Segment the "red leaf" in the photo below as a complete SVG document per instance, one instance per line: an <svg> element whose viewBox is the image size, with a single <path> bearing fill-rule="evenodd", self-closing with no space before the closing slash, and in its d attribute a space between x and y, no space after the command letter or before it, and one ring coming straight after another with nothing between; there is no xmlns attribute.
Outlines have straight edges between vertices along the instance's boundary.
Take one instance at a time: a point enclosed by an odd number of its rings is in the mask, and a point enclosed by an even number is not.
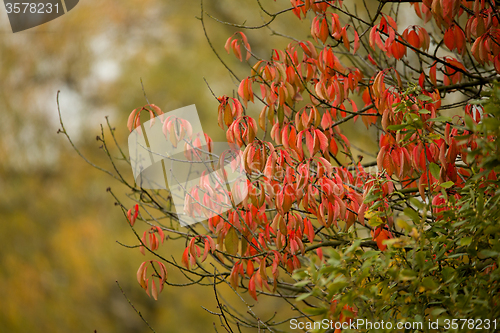
<svg viewBox="0 0 500 333"><path fill-rule="evenodd" d="M156 261L160 267L160 283L161 281L160 290L161 292L163 289L163 285L165 282L167 278L168 273L164 264L158 261Z"/></svg>
<svg viewBox="0 0 500 333"><path fill-rule="evenodd" d="M448 49L452 51L455 47L455 39L454 26L450 26L446 31L444 35L444 42Z"/></svg>
<svg viewBox="0 0 500 333"><path fill-rule="evenodd" d="M307 131L305 132L306 140L306 146L309 151L310 156L311 158L314 154L314 141L313 137L310 132L311 131Z"/></svg>
<svg viewBox="0 0 500 333"><path fill-rule="evenodd" d="M204 251L203 256L201 260L201 262L204 262L206 259L207 258L210 247L209 242L206 238L205 240L204 245Z"/></svg>
<svg viewBox="0 0 500 333"><path fill-rule="evenodd" d="M382 51L387 52L387 49L381 39L380 35L377 32L374 37L375 39L375 43Z"/></svg>
<svg viewBox="0 0 500 333"><path fill-rule="evenodd" d="M320 247L316 249L316 252L320 260L323 261L323 252L321 247Z"/></svg>
<svg viewBox="0 0 500 333"><path fill-rule="evenodd" d="M384 157L382 163L383 168L386 170L388 175L391 177L395 170L395 166L393 161L391 157L391 154L388 153L384 155Z"/></svg>
<svg viewBox="0 0 500 333"><path fill-rule="evenodd" d="M186 248L183 253L181 261L184 266L188 269L190 268L189 259L189 247L186 247Z"/></svg>
<svg viewBox="0 0 500 333"><path fill-rule="evenodd" d="M129 209L127 213L127 217L131 226L134 226L135 220L135 218L134 220L131 213L132 211L132 209Z"/></svg>
<svg viewBox="0 0 500 333"><path fill-rule="evenodd" d="M419 84L423 91L425 88L425 74L426 73L422 72L419 77Z"/></svg>
<svg viewBox="0 0 500 333"><path fill-rule="evenodd" d="M314 239L315 235L314 229L311 222L308 218L305 218L304 221L304 232L307 236L310 243L312 243Z"/></svg>
<svg viewBox="0 0 500 333"><path fill-rule="evenodd" d="M233 36L232 36L228 38L226 42L224 47L226 51L229 55L230 51L230 49L231 41Z"/></svg>
<svg viewBox="0 0 500 333"><path fill-rule="evenodd" d="M376 229L375 228L375 232L371 231L372 236L374 241L378 242L377 243L378 248L382 251L383 251L388 247L384 243L385 240L392 238L392 236L389 231L385 230L380 227Z"/></svg>
<svg viewBox="0 0 500 333"><path fill-rule="evenodd" d="M320 148L323 153L325 152L328 147L328 140L324 133L321 130L317 129L315 131L320 143Z"/></svg>
<svg viewBox="0 0 500 333"><path fill-rule="evenodd" d="M353 54L355 54L359 48L360 47L359 36L357 32L355 30L354 34L355 38L354 41Z"/></svg>
<svg viewBox="0 0 500 333"><path fill-rule="evenodd" d="M465 41L466 43L465 35L461 28L459 26L455 26L454 32L455 38L455 45L457 49L457 51L462 55L465 49Z"/></svg>
<svg viewBox="0 0 500 333"><path fill-rule="evenodd" d="M378 67L378 65L370 54L368 54L368 59L371 63L373 65L377 67Z"/></svg>
<svg viewBox="0 0 500 333"><path fill-rule="evenodd" d="M251 54L251 49L246 36L243 32L239 32L239 35L240 33L244 45L247 51L246 60L248 60L250 58Z"/></svg>
<svg viewBox="0 0 500 333"><path fill-rule="evenodd" d="M500 74L500 54L494 58L494 66L497 73Z"/></svg>
<svg viewBox="0 0 500 333"><path fill-rule="evenodd" d="M358 222L360 222L363 226L365 225L364 218L367 207L366 204L362 203L364 204L360 205L358 212Z"/></svg>
<svg viewBox="0 0 500 333"><path fill-rule="evenodd" d="M434 86L437 86L436 73L437 68L436 67L436 63L434 63L431 67L429 73L429 78L431 82Z"/></svg>
<svg viewBox="0 0 500 333"><path fill-rule="evenodd" d="M250 279L248 287L249 293L252 297L254 299L257 301L256 288L255 282L255 278L256 274L254 274Z"/></svg>
<svg viewBox="0 0 500 333"><path fill-rule="evenodd" d="M377 166L380 173L383 169L383 160L386 153L386 146L383 146L379 151L378 155L377 156Z"/></svg>
<svg viewBox="0 0 500 333"><path fill-rule="evenodd" d="M160 237L160 238L162 245L165 238L165 236L163 230L160 228L162 227L156 226L156 229Z"/></svg>
<svg viewBox="0 0 500 333"><path fill-rule="evenodd" d="M147 231L144 231L143 236L141 239L143 244L145 245L141 245L139 249L140 249L140 251L144 256L145 254L145 250L144 246L147 246Z"/></svg>
<svg viewBox="0 0 500 333"><path fill-rule="evenodd" d="M235 263L231 271L230 276L230 281L231 285L235 290L238 286L238 273L240 264L239 263Z"/></svg>
<svg viewBox="0 0 500 333"><path fill-rule="evenodd" d="M247 261L246 273L248 277L251 277L253 275L254 271L254 266L252 261L250 260Z"/></svg>
<svg viewBox="0 0 500 333"><path fill-rule="evenodd" d="M409 31L407 38L407 42L411 45L416 48L420 48L420 39L416 32L412 29L413 30Z"/></svg>
<svg viewBox="0 0 500 333"><path fill-rule="evenodd" d="M350 50L350 45L349 40L347 36L346 28L344 26L341 31L341 35L343 40L343 43L349 53Z"/></svg>

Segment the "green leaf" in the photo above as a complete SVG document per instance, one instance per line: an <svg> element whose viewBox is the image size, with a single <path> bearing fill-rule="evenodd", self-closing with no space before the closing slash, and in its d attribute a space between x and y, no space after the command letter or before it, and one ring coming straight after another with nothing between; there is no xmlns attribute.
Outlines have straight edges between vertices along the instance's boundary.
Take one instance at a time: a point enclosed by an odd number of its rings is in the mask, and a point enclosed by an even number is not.
<svg viewBox="0 0 500 333"><path fill-rule="evenodd" d="M329 275L334 272L338 270L338 268L329 265L327 266L323 266L319 271L319 273L327 275Z"/></svg>
<svg viewBox="0 0 500 333"><path fill-rule="evenodd" d="M461 239L460 240L460 245L462 246L466 246L470 244L471 244L473 238L471 237L465 237Z"/></svg>
<svg viewBox="0 0 500 333"><path fill-rule="evenodd" d="M496 233L500 232L500 226L498 225L489 225L484 231L485 234L490 235L496 234Z"/></svg>
<svg viewBox="0 0 500 333"><path fill-rule="evenodd" d="M440 167L434 163L430 163L429 167L429 171L430 171L434 178L439 179L440 171Z"/></svg>
<svg viewBox="0 0 500 333"><path fill-rule="evenodd" d="M484 104L485 100L477 99L476 100L472 100L468 101L468 104L478 105L479 104Z"/></svg>
<svg viewBox="0 0 500 333"><path fill-rule="evenodd" d="M421 94L420 96L419 94L417 98L422 101L432 101L434 100L430 97L426 95Z"/></svg>
<svg viewBox="0 0 500 333"><path fill-rule="evenodd" d="M479 253L484 256L487 257L495 257L499 255L499 253L495 251L485 249L485 250L480 251Z"/></svg>
<svg viewBox="0 0 500 333"><path fill-rule="evenodd" d="M348 284L347 282L343 281L337 281L335 282L334 282L328 286L329 291L330 291L335 294L337 294L341 292Z"/></svg>
<svg viewBox="0 0 500 333"><path fill-rule="evenodd" d="M440 186L446 189L452 187L454 184L454 182L450 181L446 181L448 182L442 183L441 182ZM436 178L438 178L437 176Z"/></svg>
<svg viewBox="0 0 500 333"><path fill-rule="evenodd" d="M426 121L430 122L452 122L452 118L451 117L439 116L438 117L429 119L429 120Z"/></svg>
<svg viewBox="0 0 500 333"><path fill-rule="evenodd" d="M422 251L420 251L416 253L415 257L417 264L420 268L423 268L425 264L425 253Z"/></svg>
<svg viewBox="0 0 500 333"><path fill-rule="evenodd" d="M277 110L278 120L278 121L281 127L282 123L283 125L284 117L284 110L283 106L280 105Z"/></svg>
<svg viewBox="0 0 500 333"><path fill-rule="evenodd" d="M313 316L318 315L322 315L326 313L327 313L328 310L325 308L320 307L318 308L312 308L308 307L310 308L305 308L304 311L306 313Z"/></svg>
<svg viewBox="0 0 500 333"><path fill-rule="evenodd" d="M414 122L420 121L421 119L418 115L413 113L406 114L408 115L406 116L410 117L411 121Z"/></svg>
<svg viewBox="0 0 500 333"><path fill-rule="evenodd" d="M465 117L464 117L467 129L469 129L474 130L475 128L475 124L472 119L469 115L465 115Z"/></svg>
<svg viewBox="0 0 500 333"><path fill-rule="evenodd" d="M355 240L351 246L343 253L346 254L347 254L356 249L359 248L360 244L361 244L361 240L360 239L356 239L358 240Z"/></svg>
<svg viewBox="0 0 500 333"><path fill-rule="evenodd" d="M367 195L363 202L366 204L367 204L376 200L380 198L380 196L378 195L376 195L372 193Z"/></svg>
<svg viewBox="0 0 500 333"><path fill-rule="evenodd" d="M428 276L423 279L422 284L426 289L432 290L437 289L438 285L436 283L432 278Z"/></svg>
<svg viewBox="0 0 500 333"><path fill-rule="evenodd" d="M396 224L401 228L408 232L411 232L412 228L407 222L401 219L397 219Z"/></svg>
<svg viewBox="0 0 500 333"><path fill-rule="evenodd" d="M308 280L303 280L301 281L300 281L294 284L294 286L299 287L303 287L310 283L312 281Z"/></svg>
<svg viewBox="0 0 500 333"><path fill-rule="evenodd" d="M442 275L443 275L445 281L443 282L447 283L451 281L451 279L453 279L455 275L455 271L453 268L449 267L445 267L442 271Z"/></svg>
<svg viewBox="0 0 500 333"><path fill-rule="evenodd" d="M389 125L387 128L387 129L392 130L400 130L406 127L408 125L406 124L400 124L398 125Z"/></svg>
<svg viewBox="0 0 500 333"><path fill-rule="evenodd" d="M416 278L416 274L413 270L409 269L405 269L401 271L400 274L399 278L403 281L411 280Z"/></svg>
<svg viewBox="0 0 500 333"><path fill-rule="evenodd" d="M309 297L310 295L311 297L311 293L307 293L299 295L296 299L297 302L301 301Z"/></svg>
<svg viewBox="0 0 500 333"><path fill-rule="evenodd" d="M292 276L293 279L298 280L302 280L308 278L309 276L308 272L303 268L296 270Z"/></svg>
<svg viewBox="0 0 500 333"><path fill-rule="evenodd" d="M419 200L413 197L410 197L409 199L410 203L419 209L423 209L424 207L424 203Z"/></svg>
<svg viewBox="0 0 500 333"><path fill-rule="evenodd" d="M405 207L403 211L405 215L409 217L414 223L419 223L420 221L420 217L418 213L414 210L408 207Z"/></svg>
<svg viewBox="0 0 500 333"><path fill-rule="evenodd" d="M479 215L482 215L484 208L484 192L480 191L479 192L476 203L476 208Z"/></svg>
<svg viewBox="0 0 500 333"><path fill-rule="evenodd" d="M375 256L379 254L381 252L377 250L371 250L366 252L362 255L361 259L367 259Z"/></svg>
<svg viewBox="0 0 500 333"><path fill-rule="evenodd" d="M435 133L431 133L427 135L428 138L432 140L439 140L441 137L437 134Z"/></svg>
<svg viewBox="0 0 500 333"><path fill-rule="evenodd" d="M442 308L435 308L431 311L431 315L436 317L437 316L438 316L443 313L447 311L446 309Z"/></svg>
<svg viewBox="0 0 500 333"><path fill-rule="evenodd" d="M447 258L451 259L462 256L467 256L467 253L456 253L458 254L453 254L448 256Z"/></svg>

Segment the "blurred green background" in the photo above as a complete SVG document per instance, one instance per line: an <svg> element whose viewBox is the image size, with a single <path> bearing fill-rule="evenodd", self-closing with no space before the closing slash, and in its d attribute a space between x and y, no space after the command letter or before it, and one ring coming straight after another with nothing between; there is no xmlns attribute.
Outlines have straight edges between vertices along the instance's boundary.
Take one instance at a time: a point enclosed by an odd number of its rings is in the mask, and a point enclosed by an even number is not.
<svg viewBox="0 0 500 333"><path fill-rule="evenodd" d="M144 257L138 251L121 247L116 241L131 245L136 242L123 215L106 189L110 186L119 197L125 199L126 188L111 177L89 166L74 152L64 136L56 133L59 127L55 94L60 90L60 105L66 128L75 143L92 162L107 169L112 169L96 138L107 115L124 150L127 138L126 118L133 109L146 104L141 87L141 77L150 102L167 111L196 103L206 133L216 140L224 140L225 134L217 125L217 103L204 82L205 77L216 95L231 95L236 85L210 48L199 20L201 4L197 1L119 0L82 0L74 9L58 19L28 30L12 34L5 9L0 8L0 257L0 332L148 332L147 327L129 305L114 281L119 282L128 297L157 332L209 332L217 319L202 309L201 305L216 312L213 290L209 287L166 288L157 302L149 298L136 282L135 274ZM224 21L258 26L264 21L254 0L205 1L205 10ZM248 65L240 63L222 49L225 41L236 29L206 17L206 25L214 47L241 78L249 75ZM268 58L272 48L284 47L288 41L265 30L246 31L255 54ZM290 33L291 22L298 38L307 38L310 22L296 20L291 12L274 22L273 29ZM179 254L184 248L168 242L159 249L164 255ZM290 1L263 1L271 13L288 5ZM263 311L270 315L284 303L268 302ZM124 162L120 166L131 179L131 172ZM174 272L168 272L173 283L180 277ZM119 152L113 147L111 154L117 157ZM260 105L249 111L258 114Z"/></svg>

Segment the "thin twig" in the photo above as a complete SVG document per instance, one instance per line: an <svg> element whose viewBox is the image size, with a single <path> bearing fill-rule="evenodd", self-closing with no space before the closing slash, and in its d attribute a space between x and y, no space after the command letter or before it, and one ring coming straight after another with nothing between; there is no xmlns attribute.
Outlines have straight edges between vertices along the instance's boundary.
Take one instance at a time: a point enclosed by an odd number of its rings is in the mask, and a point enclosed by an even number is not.
<svg viewBox="0 0 500 333"><path fill-rule="evenodd" d="M120 285L118 281L116 281L116 283L118 287L128 302L134 310L146 324L152 332L156 333L156 332L150 325L142 315L141 312L136 309L136 308L127 296L124 291Z"/></svg>

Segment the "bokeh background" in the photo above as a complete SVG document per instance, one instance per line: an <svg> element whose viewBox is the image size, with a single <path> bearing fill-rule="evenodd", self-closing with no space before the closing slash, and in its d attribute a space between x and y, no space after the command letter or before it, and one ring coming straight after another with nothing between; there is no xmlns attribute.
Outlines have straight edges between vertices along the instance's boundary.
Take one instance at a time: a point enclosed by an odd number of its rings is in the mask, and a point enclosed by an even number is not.
<svg viewBox="0 0 500 333"><path fill-rule="evenodd" d="M134 274L144 258L137 249L122 248L116 241L134 246L135 239L122 213L106 190L109 186L121 199L126 200L127 189L108 175L93 168L78 156L63 135L56 133L60 127L57 112L56 95L59 90L61 112L67 130L75 144L90 161L106 169L112 168L96 138L107 115L119 142L126 150L127 135L126 119L133 109L146 104L141 85L142 80L149 101L167 111L196 103L205 132L215 140L224 140L225 134L217 125L217 103L207 87L204 77L217 96L234 94L236 84L212 51L206 39L199 18L201 14L200 1L146 0L81 0L75 8L62 17L38 27L12 34L4 7L0 10L0 332L149 332L148 328L130 306L117 285L118 281L129 299L157 332L210 332L216 318L203 310L201 305L216 312L213 290L209 287L166 288L158 301L151 300L138 285ZM296 38L307 38L310 23L306 20L300 22L289 12L273 23L273 30L246 31L254 52L268 59L272 48L281 48L290 42L274 32L293 33ZM251 25L261 25L264 19L254 0L223 1L204 0L205 10L223 21ZM237 29L206 17L206 27L212 43L225 61L242 77L249 75L249 68L224 51L225 40ZM159 249L165 255L177 255L184 249L168 242ZM289 1L262 1L270 12L289 5ZM269 314L288 305L270 301L263 311ZM367 145L373 144L373 137L365 129L357 137ZM119 157L118 151L112 146L111 155ZM132 177L124 162L121 168ZM260 105L249 111L258 114ZM174 271L170 276L174 283L177 276Z"/></svg>

